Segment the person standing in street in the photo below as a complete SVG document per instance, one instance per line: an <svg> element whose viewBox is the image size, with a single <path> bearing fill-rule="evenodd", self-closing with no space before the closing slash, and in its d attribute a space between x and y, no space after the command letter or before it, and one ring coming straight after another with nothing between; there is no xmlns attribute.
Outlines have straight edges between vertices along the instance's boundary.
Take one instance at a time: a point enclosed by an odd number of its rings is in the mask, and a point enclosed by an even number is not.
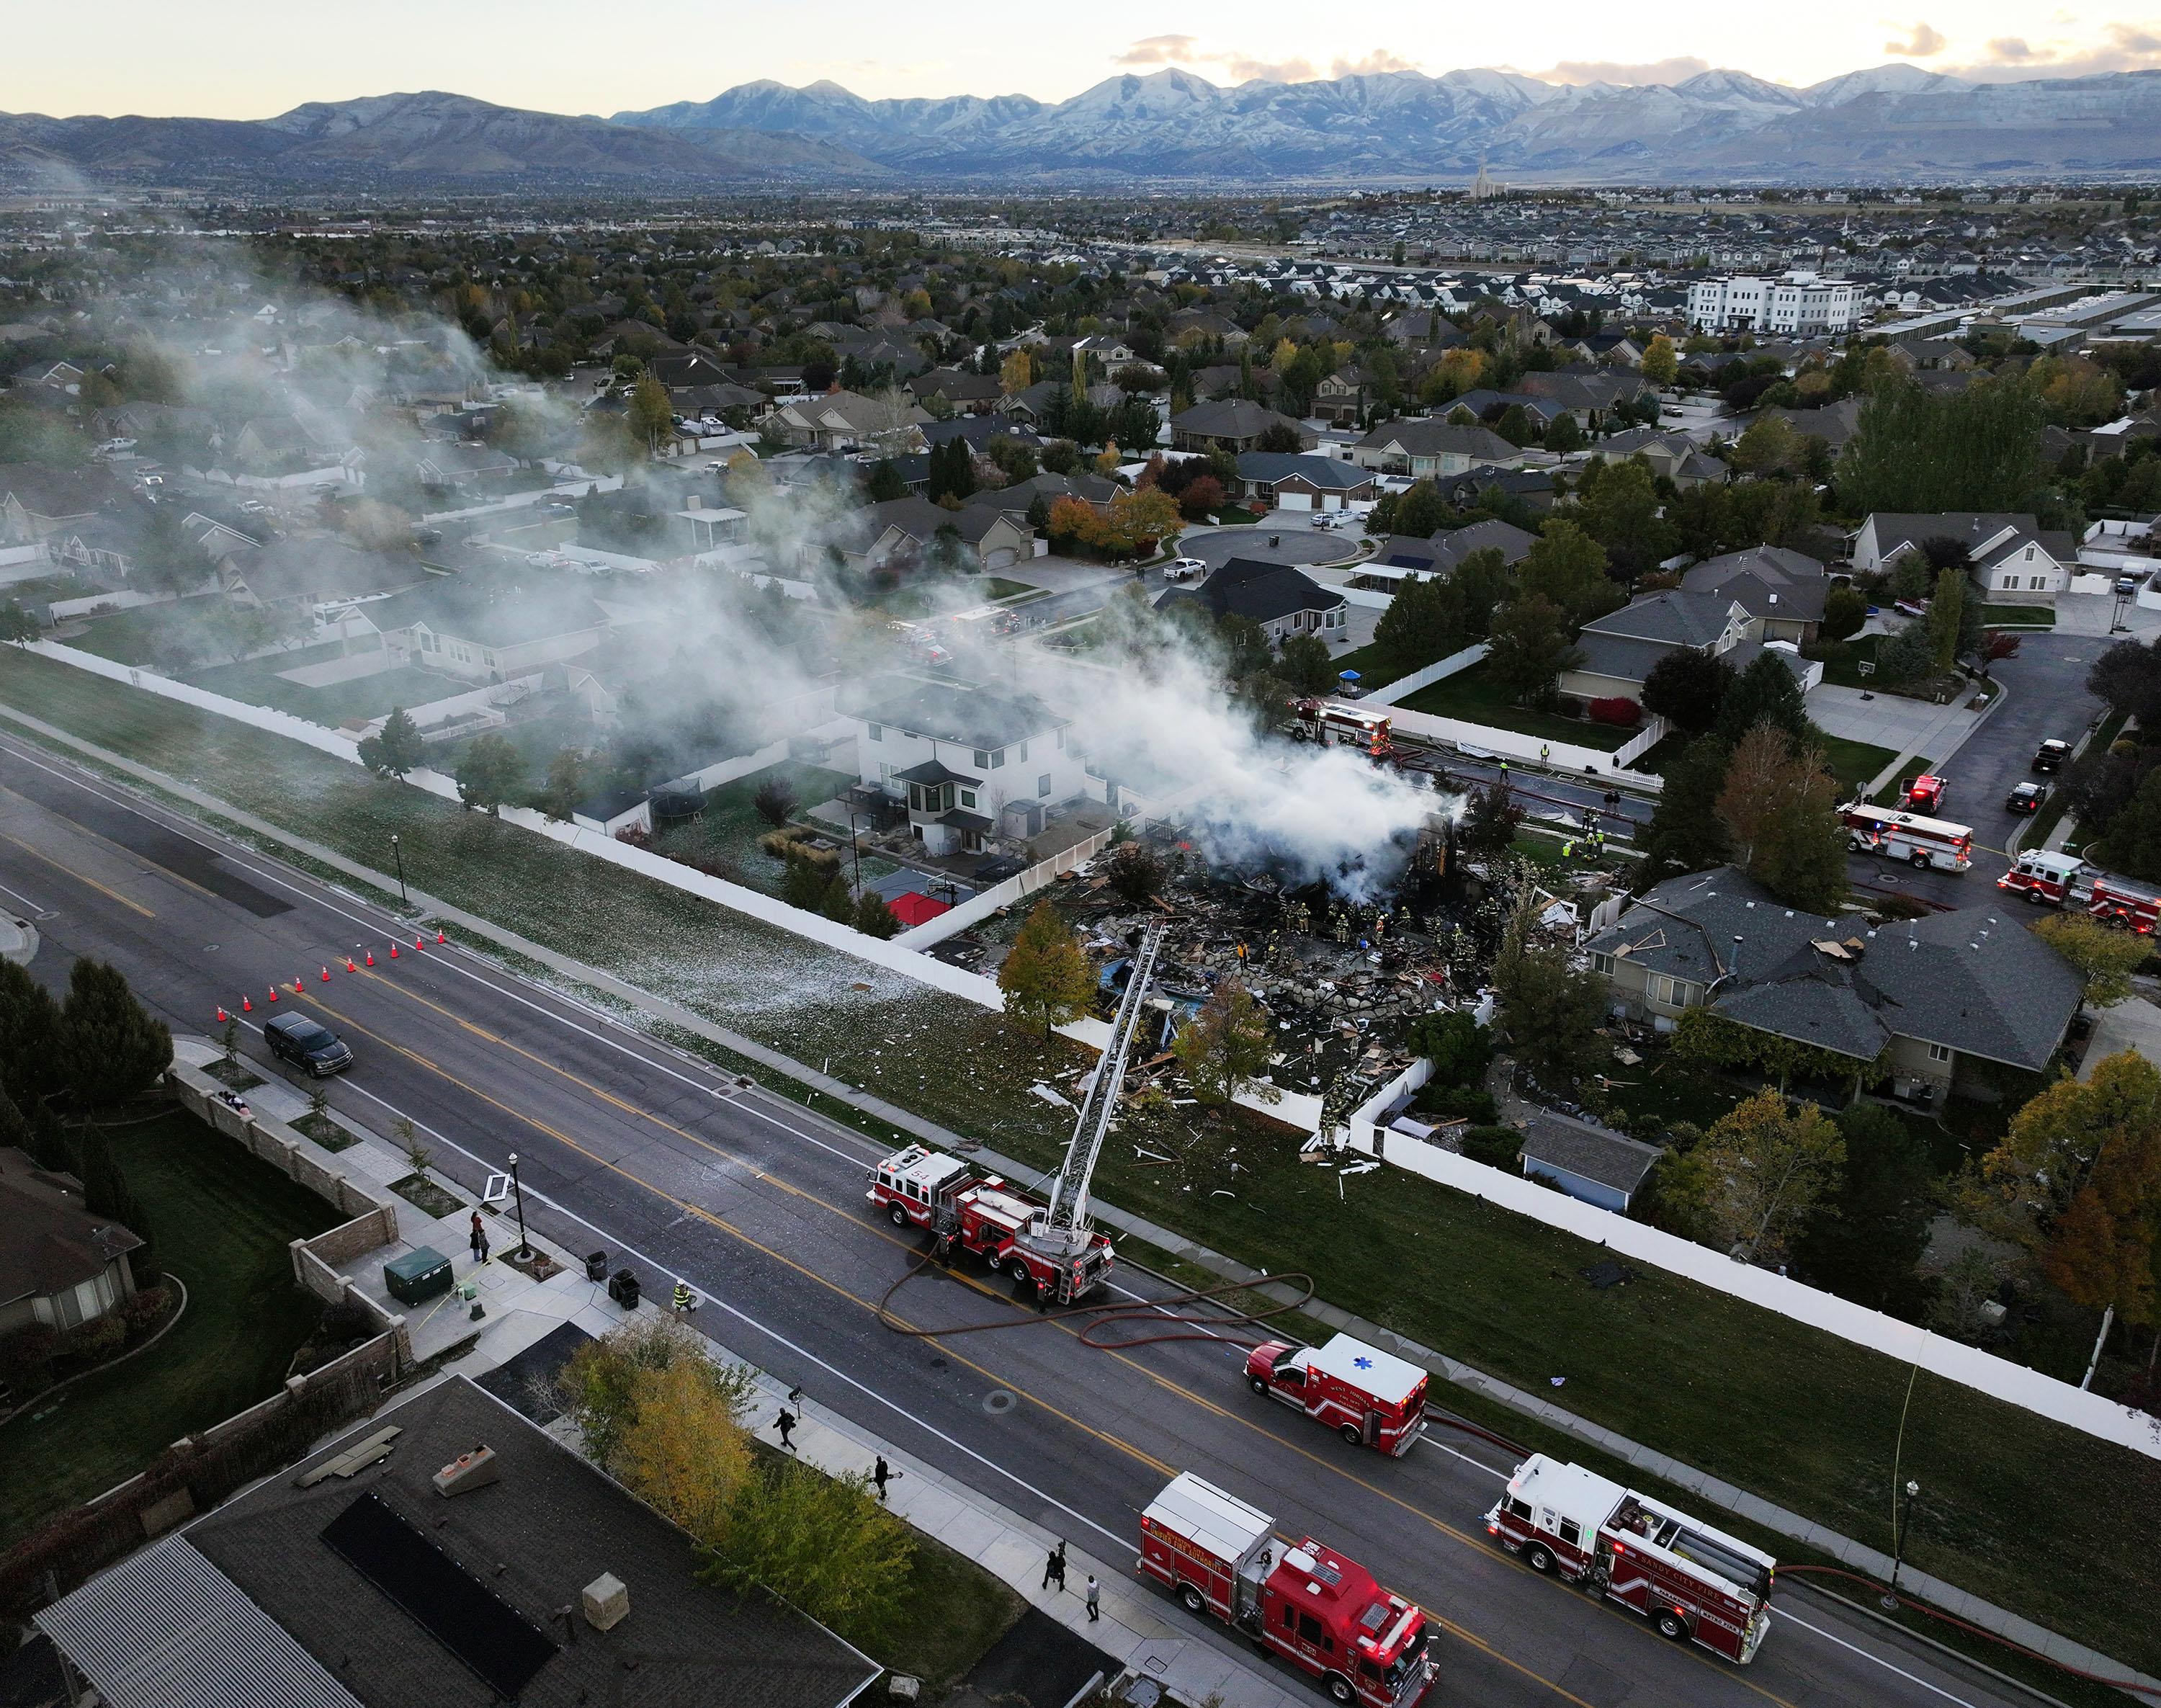
<svg viewBox="0 0 2161 1708"><path fill-rule="evenodd" d="M1091 1572L1087 1578L1086 1590L1086 1601L1088 1622L1098 1622L1101 1587L1095 1575Z"/></svg>
<svg viewBox="0 0 2161 1708"><path fill-rule="evenodd" d="M794 1414L784 1407L778 1413L774 1424L780 1435L782 1445L784 1450L791 1453L795 1451L792 1445L791 1434L797 1420Z"/></svg>
<svg viewBox="0 0 2161 1708"><path fill-rule="evenodd" d="M672 1309L680 1315L686 1315L696 1309L696 1298L685 1282L680 1280L675 1284L672 1298Z"/></svg>

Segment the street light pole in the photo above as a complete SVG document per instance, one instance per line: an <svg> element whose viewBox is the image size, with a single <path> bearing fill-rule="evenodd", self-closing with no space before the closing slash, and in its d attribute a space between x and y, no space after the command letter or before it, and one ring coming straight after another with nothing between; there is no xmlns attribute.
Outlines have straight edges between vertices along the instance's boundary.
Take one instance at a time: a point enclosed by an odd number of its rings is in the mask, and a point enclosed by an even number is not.
<svg viewBox="0 0 2161 1708"><path fill-rule="evenodd" d="M862 893L862 882L860 872L860 835L857 826L858 819L868 820L872 817L867 812L858 810L851 810L849 813L851 851L854 872L854 885L859 898Z"/></svg>
<svg viewBox="0 0 2161 1708"><path fill-rule="evenodd" d="M1912 1504L1920 1491L1917 1481L1908 1481L1903 1486L1903 1500L1894 1529L1893 1567L1889 1587L1879 1601L1885 1611L1895 1611L1900 1605L1898 1591L1898 1577L1903 1557L1903 1541L1909 1523Z"/></svg>
<svg viewBox="0 0 2161 1708"><path fill-rule="evenodd" d="M523 1205L522 1186L519 1178L519 1159L517 1153L511 1153L508 1159L513 1183L520 1233L520 1246L516 1255L522 1260L529 1260L531 1256Z"/></svg>
<svg viewBox="0 0 2161 1708"><path fill-rule="evenodd" d="M407 893L406 882L402 863L402 849L398 835L393 833L390 839L392 844L401 894L401 904L409 905L409 898Z"/></svg>

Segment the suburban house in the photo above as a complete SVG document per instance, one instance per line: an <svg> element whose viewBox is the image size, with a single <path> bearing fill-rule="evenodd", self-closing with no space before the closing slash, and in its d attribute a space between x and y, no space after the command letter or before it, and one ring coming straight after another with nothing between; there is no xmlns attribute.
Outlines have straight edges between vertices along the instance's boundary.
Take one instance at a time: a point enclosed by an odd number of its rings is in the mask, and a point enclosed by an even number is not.
<svg viewBox="0 0 2161 1708"><path fill-rule="evenodd" d="M1026 499L1017 512L996 503L1004 493L988 494L992 503L966 504L957 512L914 495L864 506L841 518L804 548L803 568L812 574L836 552L846 569L862 574L881 569L912 567L934 557L943 534L956 568L1001 569L1033 554L1034 535L1025 518Z"/></svg>
<svg viewBox="0 0 2161 1708"><path fill-rule="evenodd" d="M428 445L419 451L414 464L416 476L424 483L448 485L462 479L507 476L516 473L521 466L518 459L485 445L454 442Z"/></svg>
<svg viewBox="0 0 2161 1708"><path fill-rule="evenodd" d="M462 1373L400 1395L302 1459L300 1469L263 1478L117 1564L34 1616L57 1651L68 1701L191 1708L242 1703L328 1708L478 1708L506 1702L597 1704L660 1692L674 1701L752 1701L765 1708L838 1708L862 1696L880 1665L778 1597L714 1587L689 1535L523 1414L534 1402L498 1372L477 1383Z"/></svg>
<svg viewBox="0 0 2161 1708"><path fill-rule="evenodd" d="M1259 440L1272 430L1286 430L1295 436L1299 450L1311 450L1318 442L1318 435L1291 418L1255 401L1226 398L1197 404L1171 419L1172 448L1181 451L1205 453L1219 448L1235 455L1259 448Z"/></svg>
<svg viewBox="0 0 2161 1708"><path fill-rule="evenodd" d="M399 554L362 550L331 539L277 539L258 549L232 554L223 560L227 591L237 602L257 607L301 606L362 599L414 587L434 579L414 558Z"/></svg>
<svg viewBox="0 0 2161 1708"><path fill-rule="evenodd" d="M1547 1179L1570 1196L1622 1215L1664 1153L1663 1148L1550 1112L1538 1109L1526 1121L1519 1161L1524 1176Z"/></svg>
<svg viewBox="0 0 2161 1708"><path fill-rule="evenodd" d="M1081 755L1070 740L1070 721L1031 695L1003 695L982 689L915 685L907 692L853 714L861 782L908 803L909 826L932 855L978 851L990 836L1023 838L1040 831L1044 811L1087 793Z"/></svg>
<svg viewBox="0 0 2161 1708"><path fill-rule="evenodd" d="M1854 539L1851 558L1856 573L1874 574L1888 569L1906 553L1921 551L1929 540L1945 538L1966 550L1971 575L1988 603L2053 604L2074 570L2076 544L2067 533L2044 533L2031 513L1948 513L1929 515L1902 515L1876 512L1867 518Z"/></svg>
<svg viewBox="0 0 2161 1708"><path fill-rule="evenodd" d="M1255 451L1237 455L1237 494L1266 508L1291 510L1337 510L1351 503L1369 502L1378 497L1378 481L1372 472L1342 459L1315 454Z"/></svg>
<svg viewBox="0 0 2161 1708"><path fill-rule="evenodd" d="M1671 479L1677 488L1685 490L1710 482L1723 482L1731 472L1726 464L1705 452L1685 435L1651 427L1634 427L1600 442L1594 453L1615 462L1641 456L1654 475Z"/></svg>
<svg viewBox="0 0 2161 1708"><path fill-rule="evenodd" d="M0 464L0 544L27 544L39 541L67 525L87 522L117 491L105 472L66 470L29 464Z"/></svg>
<svg viewBox="0 0 2161 1708"><path fill-rule="evenodd" d="M1273 643L1303 633L1330 639L1342 638L1349 603L1340 589L1320 585L1293 566L1234 557L1194 588L1174 588L1155 601L1159 610L1183 601L1195 604L1212 617L1237 616L1256 623Z"/></svg>
<svg viewBox="0 0 2161 1708"><path fill-rule="evenodd" d="M1429 538L1391 534L1382 539L1351 584L1371 591L1393 591L1404 578L1423 580L1447 576L1472 553L1490 549L1501 551L1504 565L1513 565L1528 555L1537 537L1508 523L1490 518L1460 529L1439 532Z"/></svg>
<svg viewBox="0 0 2161 1708"><path fill-rule="evenodd" d="M869 450L883 454L919 450L925 447L919 425L931 418L917 405L898 408L883 400L839 390L811 397L792 399L778 409L769 420L791 443L830 450Z"/></svg>
<svg viewBox="0 0 2161 1708"><path fill-rule="evenodd" d="M1804 643L1816 639L1830 581L1820 561L1793 549L1765 545L1730 553L1693 565L1682 575L1683 591L1718 595L1740 602L1752 620L1752 638Z"/></svg>
<svg viewBox="0 0 2161 1708"><path fill-rule="evenodd" d="M1827 918L1787 909L1743 873L1730 867L1670 879L1647 892L1586 945L1595 970L1611 979L1615 1009L1669 1031L1688 1009L1699 1006L1754 1030L1840 1053L1860 1065L1887 1055L1895 1094L1926 1101L1954 1090L1979 1061L2039 1073L2046 1070L2081 1002L2080 976L2046 943L1990 903L1872 927L1862 914Z"/></svg>
<svg viewBox="0 0 2161 1708"><path fill-rule="evenodd" d="M978 415L989 413L1002 394L999 377L974 374L950 367L938 367L918 375L907 382L907 388L920 402L934 396L940 397L957 412Z"/></svg>
<svg viewBox="0 0 2161 1708"><path fill-rule="evenodd" d="M0 1147L0 1335L35 1321L62 1332L108 1314L137 1290L128 1257L144 1242L118 1222L92 1215L85 1205L83 1185L70 1174L43 1169L24 1150Z"/></svg>
<svg viewBox="0 0 2161 1708"><path fill-rule="evenodd" d="M437 670L478 682L503 681L596 648L609 631L609 617L590 595L572 586L547 581L529 588L504 578L469 573L449 577L430 577L427 583L357 607L357 612L380 632L401 664Z"/></svg>
<svg viewBox="0 0 2161 1708"><path fill-rule="evenodd" d="M1822 664L1801 659L1794 642L1763 638L1760 623L1734 590L1692 591L1685 588L1643 594L1622 608L1585 625L1575 643L1582 661L1559 678L1560 692L1586 700L1618 697L1640 700L1643 682L1658 661L1681 647L1726 659L1737 671L1745 669L1767 648L1780 658L1793 672L1804 695L1822 680Z"/></svg>
<svg viewBox="0 0 2161 1708"><path fill-rule="evenodd" d="M1371 400L1373 387L1362 367L1353 362L1336 372L1323 378L1315 387L1312 410L1315 418L1336 424L1356 424Z"/></svg>
<svg viewBox="0 0 2161 1708"><path fill-rule="evenodd" d="M1440 532L1432 537L1439 571L1446 574L1474 553L1489 549L1500 550L1505 565L1512 566L1523 560L1536 543L1537 536L1509 523L1496 518L1489 518L1458 529Z"/></svg>
<svg viewBox="0 0 2161 1708"><path fill-rule="evenodd" d="M1487 428L1478 425L1454 425L1436 417L1402 419L1377 426L1351 446L1351 460L1360 466L1384 473L1419 478L1462 473L1480 464L1509 468L1521 466L1524 453Z"/></svg>

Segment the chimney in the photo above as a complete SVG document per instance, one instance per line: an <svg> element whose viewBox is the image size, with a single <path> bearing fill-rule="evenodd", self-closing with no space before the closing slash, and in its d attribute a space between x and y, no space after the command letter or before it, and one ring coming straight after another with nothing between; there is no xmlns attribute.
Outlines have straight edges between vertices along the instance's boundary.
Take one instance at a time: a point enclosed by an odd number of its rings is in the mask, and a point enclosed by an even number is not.
<svg viewBox="0 0 2161 1708"><path fill-rule="evenodd" d="M605 1573L584 1587L581 1596L583 1612L587 1622L598 1631L607 1632L627 1617L629 1607L627 1586L612 1574Z"/></svg>
<svg viewBox="0 0 2161 1708"><path fill-rule="evenodd" d="M431 1480L437 1492L446 1498L466 1493L499 1481L500 1468L492 1449L482 1444L435 1473Z"/></svg>

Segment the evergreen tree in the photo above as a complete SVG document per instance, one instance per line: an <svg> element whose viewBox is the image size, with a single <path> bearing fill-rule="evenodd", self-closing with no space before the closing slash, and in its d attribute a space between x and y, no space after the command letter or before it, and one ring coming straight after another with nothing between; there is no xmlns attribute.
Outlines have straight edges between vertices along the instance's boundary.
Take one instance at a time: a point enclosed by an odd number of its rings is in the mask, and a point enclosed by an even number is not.
<svg viewBox="0 0 2161 1708"><path fill-rule="evenodd" d="M1913 1321L1919 1320L1928 1302L1929 1290L1915 1268L1929 1242L1930 1219L1935 1210L1935 1176L1927 1146L1898 1112L1879 1103L1856 1099L1835 1117L1846 1148L1843 1181L1826 1201L1827 1214L1813 1221L1794 1245L1794 1267L1803 1278L1843 1299Z"/></svg>
<svg viewBox="0 0 2161 1708"><path fill-rule="evenodd" d="M2096 851L2106 866L2128 877L2150 882L2161 880L2161 768L2148 773L2129 801L2112 820Z"/></svg>
<svg viewBox="0 0 2161 1708"><path fill-rule="evenodd" d="M1710 868L1727 859L1731 850L1715 807L1723 789L1731 749L1714 733L1698 737L1664 772L1664 784L1645 837L1638 886L1645 888L1668 877Z"/></svg>
<svg viewBox="0 0 2161 1708"><path fill-rule="evenodd" d="M1484 638L1490 631L1493 611L1513 594L1514 578L1502 551L1494 546L1471 552L1461 560L1448 582L1462 596L1465 633L1471 638Z"/></svg>
<svg viewBox="0 0 2161 1708"><path fill-rule="evenodd" d="M895 462L890 458L881 458L872 466L866 487L866 500L873 503L894 500L906 496L906 487Z"/></svg>
<svg viewBox="0 0 2161 1708"><path fill-rule="evenodd" d="M36 1138L32 1125L8 1092L3 1083L0 1083L0 1148L14 1148L33 1153Z"/></svg>
<svg viewBox="0 0 2161 1708"><path fill-rule="evenodd" d="M1953 669L1961 649L1962 622L1966 601L1966 575L1961 568L1951 566L1942 569L1938 575L1926 623L1934 672L1940 675Z"/></svg>
<svg viewBox="0 0 2161 1708"><path fill-rule="evenodd" d="M456 778L461 799L468 809L478 808L497 815L502 805L515 797L523 782L527 765L521 752L506 737L492 731L477 736L469 743L456 768Z"/></svg>
<svg viewBox="0 0 2161 1708"><path fill-rule="evenodd" d="M885 898L874 891L867 889L858 901L854 922L855 929L867 935L883 940L889 940L902 930L902 923Z"/></svg>
<svg viewBox="0 0 2161 1708"><path fill-rule="evenodd" d="M358 757L365 767L379 776L402 778L424 763L425 746L415 721L402 706L396 706L386 719L380 734L363 738L358 745Z"/></svg>
<svg viewBox="0 0 2161 1708"><path fill-rule="evenodd" d="M1777 652L1763 651L1737 678L1721 703L1713 732L1730 752L1748 732L1760 724L1770 722L1799 744L1818 745L1821 738L1807 717L1804 700L1798 681Z"/></svg>
<svg viewBox="0 0 2161 1708"><path fill-rule="evenodd" d="M76 1134L76 1174L84 1185L84 1206L92 1216L119 1223L144 1243L130 1255L130 1265L138 1288L157 1284L159 1275L149 1220L120 1168L101 1128L87 1124Z"/></svg>
<svg viewBox="0 0 2161 1708"><path fill-rule="evenodd" d="M791 855L787 861L787 870L783 883L783 899L790 906L810 913L821 912L827 888L827 872L820 864L803 856Z"/></svg>
<svg viewBox="0 0 2161 1708"><path fill-rule="evenodd" d="M1483 667L1494 682L1515 701L1533 706L1550 702L1558 675L1580 660L1581 655L1572 644L1567 617L1560 607L1547 598L1528 596L1514 600L1494 612Z"/></svg>
<svg viewBox="0 0 2161 1708"><path fill-rule="evenodd" d="M60 1064L59 1046L63 1014L58 1003L27 969L12 961L0 960L0 1080L25 1107L65 1088L65 1080Z"/></svg>
<svg viewBox="0 0 2161 1708"><path fill-rule="evenodd" d="M997 978L1008 1013L1042 1025L1046 1039L1053 1027L1086 1015L1096 989L1096 969L1051 901L1038 903L998 969Z"/></svg>
<svg viewBox="0 0 2161 1708"><path fill-rule="evenodd" d="M1496 434L1512 445L1520 448L1530 445L1536 436L1536 429L1527 409L1522 404L1511 404L1503 412L1493 429Z"/></svg>
<svg viewBox="0 0 2161 1708"><path fill-rule="evenodd" d="M173 1054L169 1030L164 1022L152 1018L143 1009L121 973L107 963L82 960L74 966L60 1028L60 1056L67 1086L81 1107L94 1108L122 1101L148 1088L170 1064Z"/></svg>
<svg viewBox="0 0 2161 1708"><path fill-rule="evenodd" d="M1659 660L1644 678L1640 701L1646 711L1664 717L1674 728L1693 737L1707 731L1716 719L1725 697L1736 679L1736 673L1725 659L1679 647Z"/></svg>
<svg viewBox="0 0 2161 1708"><path fill-rule="evenodd" d="M1378 657L1378 674L1383 680L1393 681L1461 650L1468 640L1462 591L1451 581L1433 579L1405 581L1377 623L1372 644Z"/></svg>
<svg viewBox="0 0 2161 1708"><path fill-rule="evenodd" d="M1838 466L1836 483L1842 508L1853 514L1882 512L1928 514L1960 511L2025 512L2037 508L2048 485L2040 442L2047 413L2037 393L2022 379L1983 379L1957 393L1935 393L1903 378L1882 383L1862 408L1852 436Z"/></svg>
<svg viewBox="0 0 2161 1708"><path fill-rule="evenodd" d="M857 914L856 902L845 877L836 867L827 882L820 901L820 910L826 918L837 923L852 926Z"/></svg>
<svg viewBox="0 0 2161 1708"><path fill-rule="evenodd" d="M1632 584L1679 549L1679 533L1663 515L1664 503L1648 462L1639 456L1606 466L1594 482L1587 481L1576 508L1582 529L1601 546L1616 574ZM1622 602L1617 590L1610 610ZM1547 533L1563 524L1549 521Z"/></svg>

